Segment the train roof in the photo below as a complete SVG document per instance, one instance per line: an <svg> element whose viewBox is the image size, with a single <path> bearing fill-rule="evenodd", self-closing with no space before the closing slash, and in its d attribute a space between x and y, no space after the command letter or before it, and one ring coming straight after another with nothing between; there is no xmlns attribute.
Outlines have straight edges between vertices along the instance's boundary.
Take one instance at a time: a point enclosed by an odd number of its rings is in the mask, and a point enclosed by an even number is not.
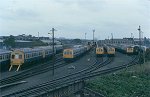
<svg viewBox="0 0 150 97"><path fill-rule="evenodd" d="M79 46L74 46L70 48L66 48L65 50L69 49L68 50L70 49L71 50L79 50L85 48L86 48L86 47L82 45L77 45Z"/></svg>
<svg viewBox="0 0 150 97"><path fill-rule="evenodd" d="M30 48L23 48L19 49L15 49L14 51L21 51L25 53L29 52L38 51L42 50L42 48L32 48L34 49Z"/></svg>
<svg viewBox="0 0 150 97"><path fill-rule="evenodd" d="M10 52L12 51L8 50L0 49L0 54L12 53Z"/></svg>
<svg viewBox="0 0 150 97"><path fill-rule="evenodd" d="M37 46L39 47L29 48L24 48L14 49L14 51L21 51L25 53L37 51L44 50L52 49L52 46ZM62 47L62 45L55 45L55 47Z"/></svg>

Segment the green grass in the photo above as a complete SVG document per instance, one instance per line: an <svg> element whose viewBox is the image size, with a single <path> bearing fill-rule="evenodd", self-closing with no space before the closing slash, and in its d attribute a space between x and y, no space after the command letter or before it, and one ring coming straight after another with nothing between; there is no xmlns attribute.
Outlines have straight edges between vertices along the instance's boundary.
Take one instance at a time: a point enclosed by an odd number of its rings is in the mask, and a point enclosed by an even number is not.
<svg viewBox="0 0 150 97"><path fill-rule="evenodd" d="M125 69L115 73L116 74L110 74L99 77L97 77L94 79L87 82L87 87L88 87L107 96L108 97L150 97L150 62L145 64L140 66L140 65L133 66L127 69Z"/></svg>

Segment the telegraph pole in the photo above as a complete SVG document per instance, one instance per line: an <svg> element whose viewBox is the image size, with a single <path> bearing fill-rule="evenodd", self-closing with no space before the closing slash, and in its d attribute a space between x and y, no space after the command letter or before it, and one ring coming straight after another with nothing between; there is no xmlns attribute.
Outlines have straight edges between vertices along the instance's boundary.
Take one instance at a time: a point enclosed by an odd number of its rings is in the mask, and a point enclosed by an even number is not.
<svg viewBox="0 0 150 97"><path fill-rule="evenodd" d="M52 60L53 66L52 74L54 77L54 64L55 58L54 45L54 31L56 31L53 27L52 30L49 31L52 31L52 44L53 56ZM49 32L48 34L50 34Z"/></svg>
<svg viewBox="0 0 150 97"><path fill-rule="evenodd" d="M131 33L131 38L133 38L133 33Z"/></svg>
<svg viewBox="0 0 150 97"><path fill-rule="evenodd" d="M86 34L88 33L85 33L85 42L86 40Z"/></svg>
<svg viewBox="0 0 150 97"><path fill-rule="evenodd" d="M113 43L113 33L111 33L112 39L112 45Z"/></svg>
<svg viewBox="0 0 150 97"><path fill-rule="evenodd" d="M94 36L95 28L93 31L93 45L94 43Z"/></svg>
<svg viewBox="0 0 150 97"><path fill-rule="evenodd" d="M140 48L139 52L139 56L140 60L139 58L140 64L141 66L141 29L140 25L138 29L139 33L139 44Z"/></svg>
<svg viewBox="0 0 150 97"><path fill-rule="evenodd" d="M38 33L38 40L39 38L39 31Z"/></svg>

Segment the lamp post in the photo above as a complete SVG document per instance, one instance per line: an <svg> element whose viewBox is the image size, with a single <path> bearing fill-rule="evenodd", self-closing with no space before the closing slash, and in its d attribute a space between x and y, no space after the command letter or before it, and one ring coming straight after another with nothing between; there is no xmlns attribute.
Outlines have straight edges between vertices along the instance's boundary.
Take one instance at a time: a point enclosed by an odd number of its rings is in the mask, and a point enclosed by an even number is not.
<svg viewBox="0 0 150 97"><path fill-rule="evenodd" d="M38 40L39 38L39 31L38 33Z"/></svg>
<svg viewBox="0 0 150 97"><path fill-rule="evenodd" d="M141 30L140 25L138 29L139 33L139 43L140 47L139 54L139 61L141 66Z"/></svg>
<svg viewBox="0 0 150 97"><path fill-rule="evenodd" d="M112 41L112 45L113 43L113 33L111 33Z"/></svg>
<svg viewBox="0 0 150 97"><path fill-rule="evenodd" d="M93 44L94 42L94 36L95 28L93 31Z"/></svg>
<svg viewBox="0 0 150 97"><path fill-rule="evenodd" d="M95 46L94 41L94 35L95 29L93 29L93 46Z"/></svg>
<svg viewBox="0 0 150 97"><path fill-rule="evenodd" d="M88 33L85 33L85 42L86 40L86 34Z"/></svg>
<svg viewBox="0 0 150 97"><path fill-rule="evenodd" d="M133 33L131 33L131 38L133 38Z"/></svg>
<svg viewBox="0 0 150 97"><path fill-rule="evenodd" d="M49 31L52 31L52 47L53 52L52 57L53 55L52 59L53 69L52 72L53 70L52 74L54 77L54 63L55 59L54 46L54 31L56 31L53 27L52 30ZM47 33L50 34L51 34L51 33Z"/></svg>

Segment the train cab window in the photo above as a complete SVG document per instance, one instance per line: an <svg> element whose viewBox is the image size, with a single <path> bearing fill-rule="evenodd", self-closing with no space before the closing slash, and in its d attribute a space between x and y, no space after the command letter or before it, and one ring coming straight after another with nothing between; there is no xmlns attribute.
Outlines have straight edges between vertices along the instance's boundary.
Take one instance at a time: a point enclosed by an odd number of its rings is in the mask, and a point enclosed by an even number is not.
<svg viewBox="0 0 150 97"><path fill-rule="evenodd" d="M15 57L15 55L12 55L12 59L16 58Z"/></svg>
<svg viewBox="0 0 150 97"><path fill-rule="evenodd" d="M67 56L69 53L70 52L66 52Z"/></svg>
<svg viewBox="0 0 150 97"><path fill-rule="evenodd" d="M70 53L66 52L66 56L67 55Z"/></svg>
<svg viewBox="0 0 150 97"><path fill-rule="evenodd" d="M17 53L15 56L15 59L19 59L19 55Z"/></svg>
<svg viewBox="0 0 150 97"><path fill-rule="evenodd" d="M19 59L22 59L22 55L19 55Z"/></svg>
<svg viewBox="0 0 150 97"><path fill-rule="evenodd" d="M68 53L69 52L65 52L66 56Z"/></svg>
<svg viewBox="0 0 150 97"><path fill-rule="evenodd" d="M72 55L72 52L69 53Z"/></svg>
<svg viewBox="0 0 150 97"><path fill-rule="evenodd" d="M70 52L68 52L68 55L70 55Z"/></svg>

